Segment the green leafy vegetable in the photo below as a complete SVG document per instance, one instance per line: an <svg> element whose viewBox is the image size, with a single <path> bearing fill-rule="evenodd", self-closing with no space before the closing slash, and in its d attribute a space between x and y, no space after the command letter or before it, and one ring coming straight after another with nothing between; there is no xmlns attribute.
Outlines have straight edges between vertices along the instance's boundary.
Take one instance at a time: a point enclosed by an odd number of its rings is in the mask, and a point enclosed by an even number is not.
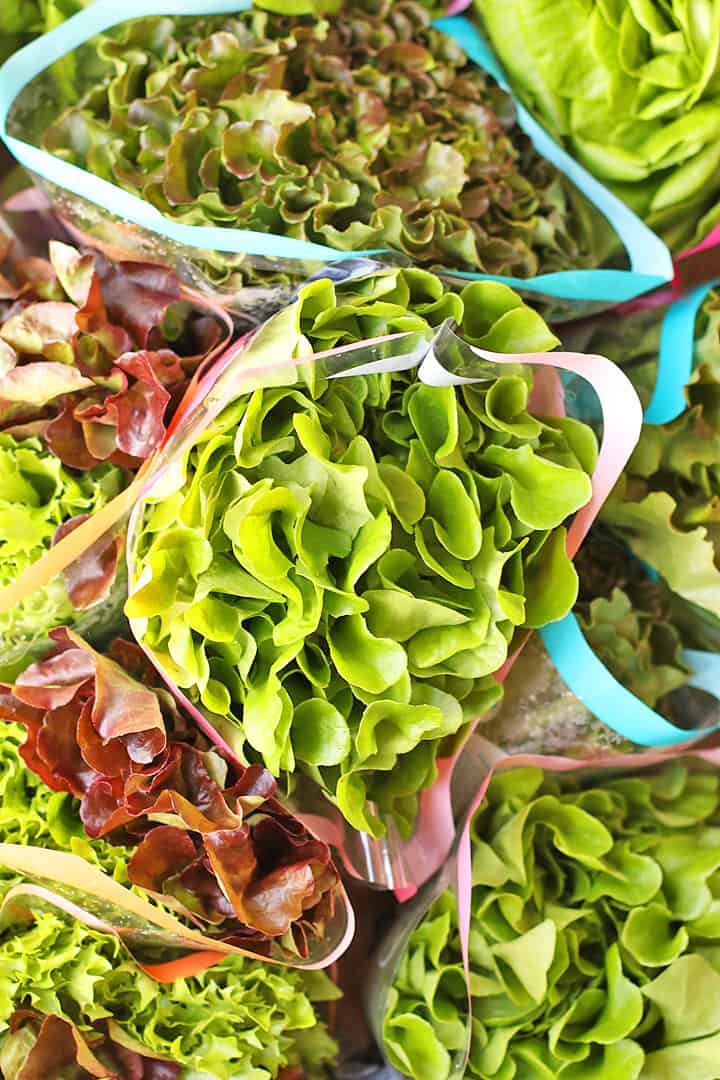
<svg viewBox="0 0 720 1080"><path fill-rule="evenodd" d="M49 151L141 195L170 218L189 224L242 228L321 243L346 251L390 247L422 265L530 276L542 271L600 265L608 248L609 227L554 168L540 157L515 123L512 101L450 39L430 26L429 14L416 2L349 3L329 20L318 15L319 4L262 4L273 12L254 10L231 17L142 19L129 22L97 38L96 52L106 63L107 79L93 79L81 99L40 133ZM268 273L243 256L202 252L204 271L233 287L253 279L269 280Z"/></svg>
<svg viewBox="0 0 720 1080"><path fill-rule="evenodd" d="M307 1079L325 1077L325 1068L333 1059L337 1049L311 1004L337 997L336 988L323 973L274 968L239 957L227 958L206 972L165 985L154 982L136 966L116 939L71 922L56 912L38 910L30 924L4 925L0 938L0 1067L5 1073L11 1041L8 1025L15 1011L28 1008L70 1020L85 1037L95 1037L94 1025L110 1019L116 1040L178 1063L184 1077L207 1075L229 1080L243 1074L261 1080L277 1076L286 1065L302 1065ZM76 800L66 793L53 793L25 767L17 750L25 734L19 725L4 724L0 744L0 838L1 842L28 844L81 854L125 885L129 850L101 839L89 841L84 834ZM0 868L0 896L17 880Z"/></svg>
<svg viewBox="0 0 720 1080"><path fill-rule="evenodd" d="M720 127L719 82L720 9L714 0L629 0L625 3L602 0L475 0L475 7L516 90L551 131L565 138L578 159L622 197L679 251L695 236L701 239L718 220L717 202L720 191Z"/></svg>
<svg viewBox="0 0 720 1080"><path fill-rule="evenodd" d="M527 410L531 375L523 368L459 389L424 386L413 372L330 378L320 362L269 372L266 386L234 400L181 457L175 489L150 498L135 544L136 580L126 611L159 664L210 713L232 720L236 751L265 764L275 775L302 769L320 784L355 827L380 835L389 816L406 832L412 828L419 789L434 782L436 757L500 694L492 675L504 662L515 630L560 618L574 603L578 581L565 550L565 521L588 500L595 449L592 433L578 422L532 417ZM302 288L295 304L265 324L241 359L246 369L396 331L423 331L452 316L469 342L502 336L505 348L548 348L555 342L542 321L507 286L477 282L454 295L426 270L389 270L336 286L324 279Z"/></svg>
<svg viewBox="0 0 720 1080"><path fill-rule="evenodd" d="M618 485L601 512L601 521L627 543L632 552L659 573L672 591L688 602L709 612L715 620L720 618L720 577L717 523L720 488L720 412L718 408L718 393L720 389L720 368L703 364L686 388L687 408L678 418L664 425L645 425L639 442Z"/></svg>
<svg viewBox="0 0 720 1080"><path fill-rule="evenodd" d="M83 474L72 474L34 438L17 440L8 434L0 433L0 586L11 583L50 548L59 530L67 531L74 521L97 510L122 490L126 482L124 472L110 464L101 464ZM96 599L107 599L107 604L95 604L83 615L83 604L74 605L71 598L75 579L56 577L47 585L35 591L10 611L0 615L0 679L10 680L46 647L46 635L49 630L63 624L82 625L86 630L98 632L108 628L119 615L121 581L113 588L118 550L110 556L109 573L103 573L100 591L94 595Z"/></svg>
<svg viewBox="0 0 720 1080"><path fill-rule="evenodd" d="M720 785L716 774L677 760L663 767L593 784L574 777L560 780L538 768L508 769L494 776L472 826L472 890L469 953L472 1006L471 1050L465 1076L493 1080L524 1076L581 1080L715 1080L718 1075L720 956L716 911L720 886ZM392 1064L419 1080L431 1069L440 1080L450 1077L453 1055L466 1045L468 1020L455 897L446 891L433 904L409 939L387 998L382 1034Z"/></svg>

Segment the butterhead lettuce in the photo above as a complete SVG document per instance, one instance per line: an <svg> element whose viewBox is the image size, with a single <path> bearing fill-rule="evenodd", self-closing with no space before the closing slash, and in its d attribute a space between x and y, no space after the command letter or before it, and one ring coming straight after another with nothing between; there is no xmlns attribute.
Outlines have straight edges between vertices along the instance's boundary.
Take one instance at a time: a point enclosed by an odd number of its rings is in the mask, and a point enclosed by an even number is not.
<svg viewBox="0 0 720 1080"><path fill-rule="evenodd" d="M236 751L263 763L276 775L305 771L333 798L351 825L380 835L389 816L406 832L412 828L419 790L434 782L437 758L500 694L492 674L504 663L516 628L540 626L567 613L576 596L577 578L565 550L566 520L589 499L596 444L591 430L573 419L537 418L527 410L532 377L524 367L463 388L425 386L413 372L326 378L319 363L269 373L267 386L232 401L176 462L174 492L150 496L134 542L135 579L127 609L143 642L167 673L209 713L231 722ZM425 270L389 270L338 285L324 278L300 289L296 303L265 324L238 365L253 368L253 356L301 356L397 331L424 332L452 318L467 341L502 351L551 348L555 341L538 315L504 285L476 282L455 295Z"/></svg>
<svg viewBox="0 0 720 1080"><path fill-rule="evenodd" d="M659 768L587 782L555 776L538 768L508 769L494 776L472 826L472 888L469 956L472 1005L471 1050L464 1076L492 1080L524 1076L575 1080L715 1080L720 1059L720 956L716 915L720 861L720 789L717 773L676 760ZM455 897L450 891L439 896L410 937L388 996L382 1035L390 1061L406 1075L424 1079L431 1063L434 1077L449 1078L454 1051L463 1050L467 1033L467 1003Z"/></svg>

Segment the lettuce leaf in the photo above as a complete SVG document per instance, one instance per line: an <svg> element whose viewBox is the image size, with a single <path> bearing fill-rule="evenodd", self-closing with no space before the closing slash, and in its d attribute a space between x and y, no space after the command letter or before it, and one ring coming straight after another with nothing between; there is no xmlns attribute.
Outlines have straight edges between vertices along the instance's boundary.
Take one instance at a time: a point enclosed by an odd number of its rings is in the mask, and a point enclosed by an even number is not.
<svg viewBox="0 0 720 1080"><path fill-rule="evenodd" d="M17 284L7 279L0 304L0 430L19 437L40 435L64 465L87 471L102 461L135 470L162 440L167 425L195 370L223 338L219 320L184 300L175 272L158 265L135 262L114 262L99 253L83 254L67 244L49 241L49 259L18 259L7 271Z"/></svg>
<svg viewBox="0 0 720 1080"><path fill-rule="evenodd" d="M12 435L0 432L0 585L10 584L49 549L58 537L108 502L125 487L126 474L110 463L99 464L83 474L72 473L35 438L17 440ZM111 546L98 554L101 570L82 561L74 567L70 579L57 577L7 612L0 614L0 679L11 679L35 656L47 650L47 631L62 624L83 622L92 632L102 632L120 619L122 575L116 576L119 549L113 540Z"/></svg>
<svg viewBox="0 0 720 1080"><path fill-rule="evenodd" d="M720 974L716 910L720 861L720 786L717 774L678 760L657 768L594 782L528 768L507 769L494 776L472 824L472 889L469 952L473 1005L470 1055L465 1077L494 1078L529 1075L608 1080L669 1080L680 1072L692 1080L709 1080L716 1075L720 1017L716 1003ZM465 1047L468 1020L455 897L450 891L436 899L407 942L385 1004L383 1035L390 1061L405 1074L420 1079L431 1061L434 1075L448 1080L454 1052Z"/></svg>
<svg viewBox="0 0 720 1080"><path fill-rule="evenodd" d="M97 52L109 73L38 135L51 152L140 195L170 218L189 224L248 229L316 242L346 251L391 247L419 265L529 277L539 272L600 265L608 249L608 228L604 220L533 147L516 125L512 102L450 39L430 27L429 12L412 0L398 13L389 0L282 5L275 2L229 17L144 19L131 21L98 37ZM221 252L202 252L198 259L207 274L231 288L252 281L283 280L288 274Z"/></svg>
<svg viewBox="0 0 720 1080"><path fill-rule="evenodd" d="M689 4L682 0L636 0L626 3L607 3L602 0L475 0L475 8L518 94L553 133L564 138L577 158L659 231L675 251L687 246L693 238L702 239L718 219L720 149L717 138L720 109L717 102L720 11L712 0Z"/></svg>
<svg viewBox="0 0 720 1080"><path fill-rule="evenodd" d="M175 492L148 503L136 543L136 584L126 608L146 646L174 680L211 713L237 725L236 749L279 775L302 769L324 788L353 826L379 835L391 815L406 834L413 826L418 790L433 783L437 754L500 694L492 675L504 663L514 631L563 617L576 598L577 578L565 551L565 522L589 497L595 438L583 425L533 417L527 411L531 376L524 370L461 389L429 387L407 372L328 379L321 363L274 373L268 385L232 402L183 455ZM265 324L242 359L251 368L273 358L332 348L398 330L424 331L451 315L467 340L545 349L555 342L542 321L508 287L478 282L454 295L426 271L388 270L338 287L323 278L302 288L294 305Z"/></svg>

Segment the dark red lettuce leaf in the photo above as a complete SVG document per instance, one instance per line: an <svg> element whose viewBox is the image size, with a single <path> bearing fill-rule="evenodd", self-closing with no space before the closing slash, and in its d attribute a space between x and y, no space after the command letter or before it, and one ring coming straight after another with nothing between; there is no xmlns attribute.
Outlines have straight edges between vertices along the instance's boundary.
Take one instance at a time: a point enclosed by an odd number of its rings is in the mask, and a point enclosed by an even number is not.
<svg viewBox="0 0 720 1080"><path fill-rule="evenodd" d="M109 539L105 538L88 549L65 569L64 575L70 600L75 610L84 610L107 598L113 585L123 547L123 533ZM82 513L69 519L56 528L53 538L53 545L57 543L81 524L90 516Z"/></svg>
<svg viewBox="0 0 720 1080"><path fill-rule="evenodd" d="M64 628L51 632L57 650L49 657L30 666L12 687L0 687L0 719L20 721L28 731L21 752L26 763L54 790L68 791L80 799L80 816L89 837L104 836L135 849L128 865L129 880L158 896L221 939L267 952L267 943L290 932L299 954L308 955L309 940L320 936L333 910L337 874L326 845L312 836L275 798L276 782L259 764L244 768L225 761L181 711L140 649L127 641L114 641L107 656L98 654L73 632Z"/></svg>
<svg viewBox="0 0 720 1080"><path fill-rule="evenodd" d="M17 321L8 331L17 345L16 368L24 369L56 357L56 351L90 382L43 403L15 400L0 411L0 431L28 423L41 424L50 449L68 466L86 471L102 460L134 470L153 452L165 435L166 428L194 374L229 331L222 320L198 302L177 304L183 298L179 282L172 270L153 264L125 261L114 262L99 252L81 253L68 245L51 243L49 260L35 258L18 261L8 270L19 284L3 277L0 283L0 331L12 316L19 316L26 333L19 333ZM39 329L53 356L44 357L29 351L33 329ZM40 371L26 385L36 387L41 380ZM168 322L165 315L175 305Z"/></svg>

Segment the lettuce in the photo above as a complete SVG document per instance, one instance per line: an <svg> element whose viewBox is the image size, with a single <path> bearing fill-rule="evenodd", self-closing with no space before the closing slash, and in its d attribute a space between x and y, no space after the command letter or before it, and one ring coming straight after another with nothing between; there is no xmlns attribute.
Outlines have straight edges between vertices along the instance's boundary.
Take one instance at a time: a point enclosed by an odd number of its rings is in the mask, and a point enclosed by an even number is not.
<svg viewBox="0 0 720 1080"><path fill-rule="evenodd" d="M134 542L135 582L126 608L144 644L167 673L211 714L236 724L235 749L280 775L302 770L319 783L354 827L380 835L390 816L406 834L413 826L418 791L436 778L436 759L500 694L492 675L504 663L516 628L538 626L566 614L576 598L577 578L565 550L565 522L590 496L595 443L592 431L572 419L536 418L527 412L531 376L522 367L474 386L433 388L409 372L328 379L320 362L268 374L267 386L234 400L175 462L176 488L149 500ZM466 340L498 350L546 349L555 343L541 319L504 285L476 282L455 295L425 270L388 270L339 286L324 278L300 289L296 303L265 324L241 359L246 366L322 350L401 330L424 332L453 317Z"/></svg>
<svg viewBox="0 0 720 1080"><path fill-rule="evenodd" d="M717 202L720 191L720 123L718 49L720 42L720 10L714 0L632 0L608 3L603 0L475 0L475 7L516 91L550 130L565 139L577 158L661 233L674 250L682 249L694 238L701 239L718 220Z"/></svg>
<svg viewBox="0 0 720 1080"><path fill-rule="evenodd" d="M682 1076L686 1080L715 1080L720 1042L720 957L717 915L720 856L720 787L717 774L676 761L656 769L594 783L545 773L539 768L508 769L494 776L472 826L472 888L469 954L472 1003L471 1050L464 1076L493 1080L523 1075L571 1080L654 1080ZM387 999L382 1032L389 1060L407 1076L449 1078L454 1053L464 1048L468 1032L466 985L462 967L455 896L447 891L435 901L408 941Z"/></svg>
<svg viewBox="0 0 720 1080"><path fill-rule="evenodd" d="M0 429L21 438L30 435L42 437L54 454L70 467L86 471L102 461L135 470L154 450L165 434L166 425L196 369L223 339L219 320L185 299L175 272L162 266L137 262L113 262L100 253L84 254L65 244L50 240L47 259L20 259L8 269L15 283L0 276Z"/></svg>
<svg viewBox="0 0 720 1080"><path fill-rule="evenodd" d="M325 5L266 3L272 12L255 10L230 17L140 19L100 35L94 48L106 65L107 79L93 80L82 97L38 134L47 150L142 196L166 216L188 224L247 229L321 243L345 251L390 247L420 265L530 277L539 272L597 266L605 259L609 228L601 217L535 149L516 125L512 102L448 37L431 28L428 12L411 0L398 9L388 0L354 0L326 19L315 13ZM281 265L275 272L245 257L204 251L198 255L206 273L231 288L253 280L280 280L288 276Z"/></svg>
<svg viewBox="0 0 720 1080"><path fill-rule="evenodd" d="M337 990L324 974L271 967L239 957L226 958L204 973L161 985L144 974L132 961L117 939L68 921L56 911L37 910L30 924L4 924L0 936L0 1067L4 1076L13 1077L12 1068L23 1063L35 1043L29 1031L18 1044L24 1028L11 1035L10 1024L22 1009L67 1020L93 1046L99 1033L109 1029L115 1043L177 1064L185 1080L213 1077L226 1080L242 1075L259 1080L277 1076L285 1066L302 1065L307 1080L326 1076L325 1067L335 1058L336 1048L312 1004L337 997ZM18 724L4 723L0 743L0 841L33 845L80 854L125 885L131 850L103 839L87 840L75 800L68 792L53 792L24 765L18 750L24 731ZM0 897L18 880L0 867ZM171 1071L157 1074L156 1080L178 1075Z"/></svg>
<svg viewBox="0 0 720 1080"><path fill-rule="evenodd" d="M20 752L24 761L52 790L68 792L80 799L79 813L86 834L91 838L108 837L131 848L127 879L223 941L264 952L275 940L292 956L308 956L308 940L320 939L334 908L337 877L327 846L313 837L274 797L276 782L263 768L235 769L211 749L196 727L185 719L140 648L117 638L107 656L95 652L81 638L64 628L52 632L55 648L49 656L24 670L14 686L0 687L0 719L25 724L29 735Z"/></svg>
<svg viewBox="0 0 720 1080"><path fill-rule="evenodd" d="M109 463L99 464L82 474L71 473L35 438L20 440L0 431L0 587L9 584L43 555L57 539L109 501L123 489L127 480L124 472ZM100 570L86 561L74 567L68 578L58 577L34 592L11 610L0 614L0 679L11 679L35 656L47 650L47 633L52 628L65 623L81 624L90 633L103 633L121 618L122 574L114 587L120 549L112 542L102 555Z"/></svg>

